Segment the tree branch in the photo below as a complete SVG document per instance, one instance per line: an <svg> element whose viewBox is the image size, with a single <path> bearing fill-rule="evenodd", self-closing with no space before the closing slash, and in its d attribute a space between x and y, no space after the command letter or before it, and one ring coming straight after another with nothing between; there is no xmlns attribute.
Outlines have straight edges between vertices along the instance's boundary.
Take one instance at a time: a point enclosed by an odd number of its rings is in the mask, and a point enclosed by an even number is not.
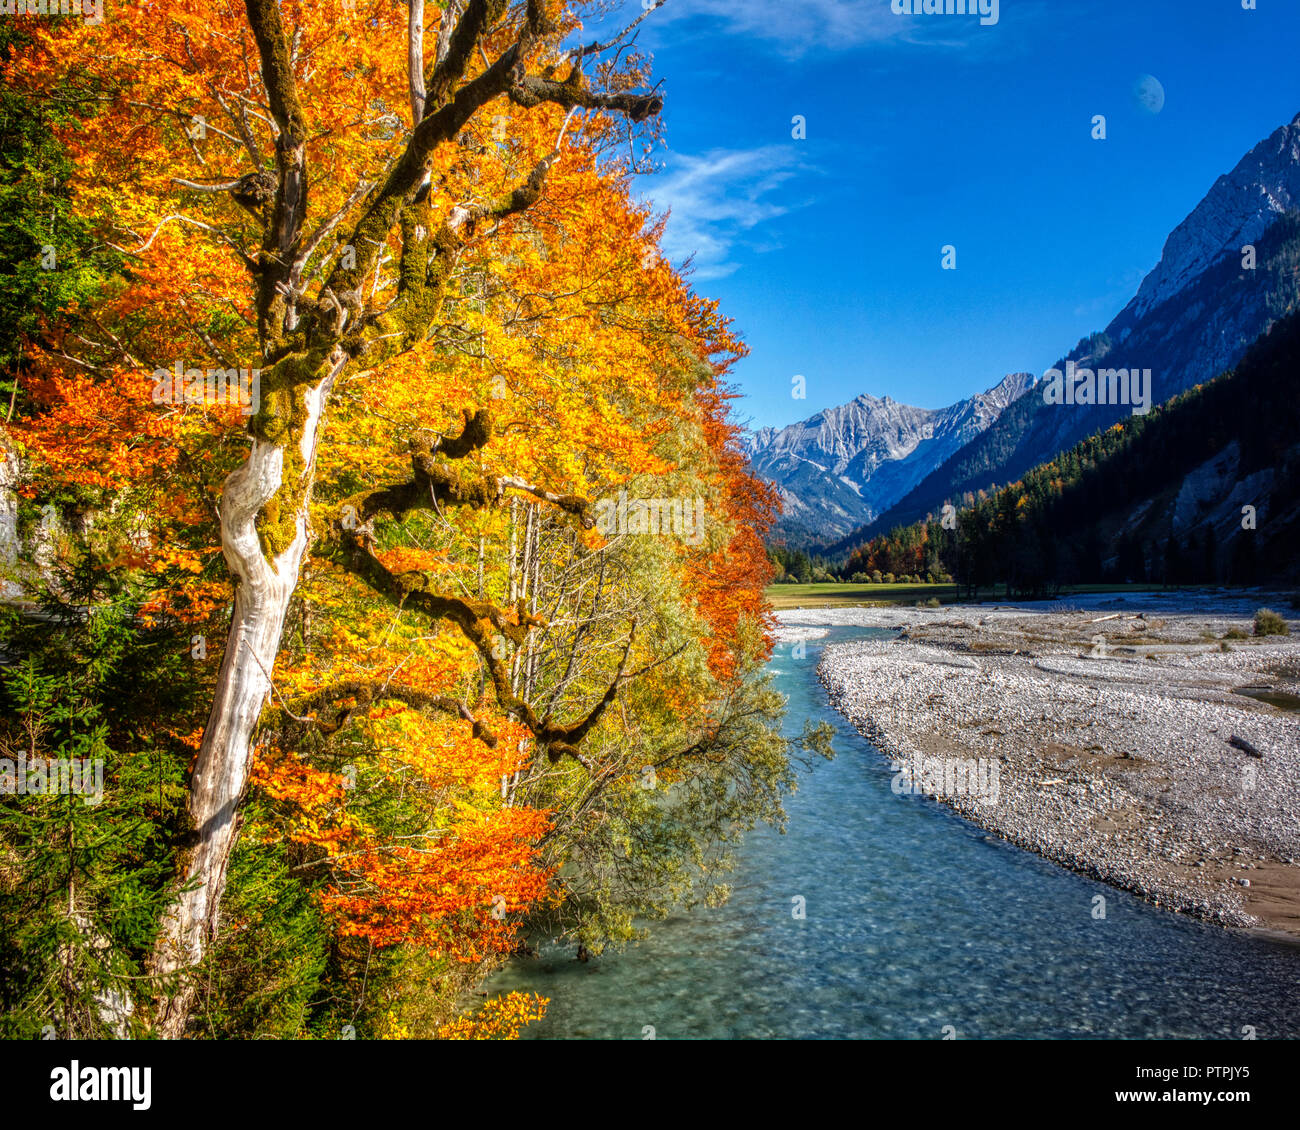
<svg viewBox="0 0 1300 1130"><path fill-rule="evenodd" d="M258 265L258 313L259 335L264 345L279 343L293 318L287 290L307 208L306 127L277 0L245 0L249 23L259 51L263 79L267 91L270 111L278 130L276 141L276 184L270 218L266 224Z"/></svg>
<svg viewBox="0 0 1300 1130"><path fill-rule="evenodd" d="M342 727L356 710L384 700L400 701L415 709L433 709L458 716L471 723L473 736L492 749L496 747L498 739L473 713L465 701L452 696L435 694L400 684L383 683L371 680L348 680L331 685L295 699L284 706L285 713L298 722L314 722L322 732L331 733ZM314 718L298 717L351 699L355 705L343 709L327 722Z"/></svg>
<svg viewBox="0 0 1300 1130"><path fill-rule="evenodd" d="M500 707L520 720L528 728L552 764L568 754L586 766L587 762L577 748L616 697L622 684L633 676L626 674L637 626L634 620L618 670L601 698L584 717L570 724L556 723L550 713L540 719L531 704L515 692L497 637L503 636L517 647L522 647L531 628L547 626L542 618L529 613L522 599L513 610L505 610L489 602L451 597L434 590L430 576L417 570L394 574L377 558L369 529L342 530L342 566L400 607L409 607L434 620L451 620L478 652L485 665Z"/></svg>
<svg viewBox="0 0 1300 1130"><path fill-rule="evenodd" d="M575 63L568 80L561 82L538 76L521 75L509 85L509 97L517 104L526 108L532 108L544 102L555 103L568 108L596 109L619 112L635 122L641 122L660 113L663 107L663 99L655 93L639 94L628 92L599 92L591 90Z"/></svg>
<svg viewBox="0 0 1300 1130"><path fill-rule="evenodd" d="M579 495L554 493L515 476L457 475L437 460L438 454L449 460L462 460L487 444L492 434L491 416L486 408L472 414L466 409L464 427L460 435L435 439L419 436L411 439L413 479L353 496L341 503L341 512L354 514L357 527L370 531L375 518L385 513L399 519L412 511L435 509L448 504L482 508L498 504L508 490L518 490L550 504L576 517L588 529L594 526L590 503Z"/></svg>
<svg viewBox="0 0 1300 1130"><path fill-rule="evenodd" d="M408 82L412 116L412 128L423 118L425 102L424 66L423 60L424 14L424 0L408 0Z"/></svg>

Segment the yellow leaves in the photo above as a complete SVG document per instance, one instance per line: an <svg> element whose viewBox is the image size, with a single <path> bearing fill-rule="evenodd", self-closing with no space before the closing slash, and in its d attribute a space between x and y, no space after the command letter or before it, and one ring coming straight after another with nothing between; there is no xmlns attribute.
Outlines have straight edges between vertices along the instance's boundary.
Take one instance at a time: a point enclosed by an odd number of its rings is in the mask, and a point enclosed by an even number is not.
<svg viewBox="0 0 1300 1130"><path fill-rule="evenodd" d="M443 573L456 567L447 550L430 550L409 546L401 546L392 549L378 551L376 555L388 570L396 574L407 572L425 572L433 574Z"/></svg>
<svg viewBox="0 0 1300 1130"><path fill-rule="evenodd" d="M500 777L516 768L518 760L514 747L503 732L494 750L472 736L470 723L458 717L441 714L425 715L398 704L389 704L368 714L364 727L367 736L377 747L394 751L385 762L414 772L416 781L431 791L452 790L462 802L481 808L485 801L493 805L498 794ZM507 724L502 730L513 731Z"/></svg>
<svg viewBox="0 0 1300 1130"><path fill-rule="evenodd" d="M550 1000L537 994L512 992L485 1002L472 1017L461 1017L439 1029L437 1038L449 1040L516 1040L523 1028L542 1019ZM405 1038L393 1034L385 1038Z"/></svg>

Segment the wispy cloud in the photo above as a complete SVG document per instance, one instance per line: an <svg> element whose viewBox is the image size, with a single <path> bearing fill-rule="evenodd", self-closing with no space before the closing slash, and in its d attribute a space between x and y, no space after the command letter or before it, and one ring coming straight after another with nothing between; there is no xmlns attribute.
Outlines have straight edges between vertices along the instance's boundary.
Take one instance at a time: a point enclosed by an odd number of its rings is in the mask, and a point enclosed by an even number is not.
<svg viewBox="0 0 1300 1130"><path fill-rule="evenodd" d="M691 21L700 21L725 34L735 34L791 59L820 51L840 51L875 44L896 43L940 49L984 51L1007 48L1004 25L1037 20L1049 10L1044 0L1018 0L1008 9L1008 0L1001 2L997 27L982 27L975 16L898 15L892 11L890 0L668 0L643 26L652 43L657 36L673 37L686 31L696 32Z"/></svg>
<svg viewBox="0 0 1300 1130"><path fill-rule="evenodd" d="M905 36L909 30L907 22L892 14L887 0L672 0L654 15L665 23L695 16L704 16L723 22L730 31L771 41L787 54L799 54L811 48L843 48Z"/></svg>
<svg viewBox="0 0 1300 1130"><path fill-rule="evenodd" d="M670 152L662 174L642 180L640 190L660 211L671 210L662 246L670 259L678 263L694 256L695 279L702 280L727 276L739 268L731 254L741 245L755 252L774 250L781 245L760 227L807 202L790 194L788 184L803 167L791 147L774 145L745 150L714 149L695 156Z"/></svg>

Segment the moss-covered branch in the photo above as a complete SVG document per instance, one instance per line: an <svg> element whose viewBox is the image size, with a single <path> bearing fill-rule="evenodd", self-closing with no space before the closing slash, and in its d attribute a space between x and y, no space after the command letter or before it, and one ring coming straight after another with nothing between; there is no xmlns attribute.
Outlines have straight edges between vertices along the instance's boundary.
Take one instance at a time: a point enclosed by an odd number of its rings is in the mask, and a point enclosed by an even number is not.
<svg viewBox="0 0 1300 1130"><path fill-rule="evenodd" d="M405 685L371 680L349 680L336 683L290 701L282 711L299 722L307 714L323 733L333 733L344 725L355 711L386 700L398 701L418 710L434 710L455 715L471 723L473 736L492 749L496 747L498 739L483 722L478 719L465 701L452 696L435 694Z"/></svg>

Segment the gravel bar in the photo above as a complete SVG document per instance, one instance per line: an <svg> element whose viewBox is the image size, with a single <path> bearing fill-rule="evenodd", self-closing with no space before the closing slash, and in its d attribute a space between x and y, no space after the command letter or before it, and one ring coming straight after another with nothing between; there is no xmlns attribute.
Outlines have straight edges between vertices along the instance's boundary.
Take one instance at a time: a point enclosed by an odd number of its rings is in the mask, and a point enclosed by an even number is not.
<svg viewBox="0 0 1300 1130"><path fill-rule="evenodd" d="M1129 891L1161 907L1225 926L1250 927L1300 937L1300 688L1300 635L1237 638L1251 632L1254 610L1267 603L1287 616L1292 610L1276 596L1154 593L1011 605L962 605L933 609L889 607L788 610L778 614L782 634L797 637L805 627L848 624L894 629L896 637L826 646L817 672L833 705L886 756L911 770L919 788L990 832L1066 867ZM942 773L943 765L996 767L970 779Z"/></svg>

